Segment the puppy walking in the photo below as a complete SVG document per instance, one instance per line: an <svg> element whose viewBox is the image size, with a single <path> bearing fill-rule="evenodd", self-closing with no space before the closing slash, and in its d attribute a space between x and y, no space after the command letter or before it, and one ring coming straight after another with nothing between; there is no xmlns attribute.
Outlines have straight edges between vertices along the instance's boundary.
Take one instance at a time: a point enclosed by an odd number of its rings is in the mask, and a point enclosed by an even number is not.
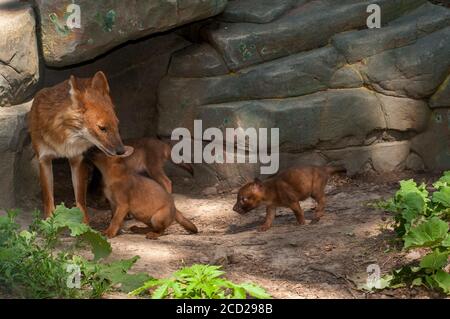
<svg viewBox="0 0 450 319"><path fill-rule="evenodd" d="M345 168L339 167L320 167L310 166L308 167L296 167L285 170L263 182L257 179L253 182L245 185L239 190L236 203L232 209L240 214L244 214L262 205L266 205L266 218L264 224L259 227L258 231L266 231L270 228L275 217L276 207L285 207L289 208L295 213L297 221L300 225L305 224L304 212L299 203L299 202L311 197L318 203L314 214L313 223L317 223L324 214L325 202L325 187L330 175L339 172L345 171Z"/></svg>
<svg viewBox="0 0 450 319"><path fill-rule="evenodd" d="M172 196L160 185L156 182L148 178L141 176L128 168L124 162L125 158L115 157L109 157L95 150L88 152L88 157L100 171L102 175L104 183L104 193L110 203L113 213L113 217L108 229L104 232L107 237L111 238L116 236L122 224L125 217L129 212L136 219L147 225L147 227L132 227L131 230L137 233L145 233L148 239L155 239L163 234L164 230L170 226L174 220L176 221L188 231L192 233L197 233L198 231L195 225L183 216L181 212L176 209Z"/></svg>
<svg viewBox="0 0 450 319"><path fill-rule="evenodd" d="M86 193L88 174L87 169L83 161L83 152L95 145L106 154L113 155L122 155L125 151L119 132L117 119L112 101L109 94L109 87L106 77L103 72L98 72L91 78L76 78L72 76L67 80L55 86L41 90L35 96L28 120L33 147L39 161L40 177L45 217L50 217L55 208L54 202L52 160L56 158L68 158L71 167L72 181L75 194L76 204L84 214L84 221L88 224L88 217L86 207Z"/></svg>

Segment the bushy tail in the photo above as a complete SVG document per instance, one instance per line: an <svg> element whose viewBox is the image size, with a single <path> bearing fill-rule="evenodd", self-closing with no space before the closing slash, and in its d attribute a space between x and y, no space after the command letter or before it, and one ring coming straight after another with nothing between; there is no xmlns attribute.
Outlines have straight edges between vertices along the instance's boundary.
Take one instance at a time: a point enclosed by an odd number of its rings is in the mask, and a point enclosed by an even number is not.
<svg viewBox="0 0 450 319"><path fill-rule="evenodd" d="M345 167L343 166L328 166L324 169L326 169L326 172L330 175L340 172L345 172L347 171Z"/></svg>
<svg viewBox="0 0 450 319"><path fill-rule="evenodd" d="M176 210L175 219L181 226L191 233L198 233L198 230L196 226L190 221L186 218L184 216L179 210Z"/></svg>

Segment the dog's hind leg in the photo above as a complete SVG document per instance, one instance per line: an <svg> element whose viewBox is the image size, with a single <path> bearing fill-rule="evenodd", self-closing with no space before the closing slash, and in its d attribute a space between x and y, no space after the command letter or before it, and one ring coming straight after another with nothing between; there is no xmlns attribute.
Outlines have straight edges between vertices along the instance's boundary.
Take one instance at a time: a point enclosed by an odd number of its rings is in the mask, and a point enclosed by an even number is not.
<svg viewBox="0 0 450 319"><path fill-rule="evenodd" d="M314 216L312 222L313 223L317 223L321 218L324 214L325 204L325 194L321 194L317 195L313 195L312 197L317 203L317 205L314 211Z"/></svg>
<svg viewBox="0 0 450 319"><path fill-rule="evenodd" d="M161 236L166 228L170 225L172 221L173 220L169 218L169 215L166 210L169 208L163 208L158 212L154 215L152 216L151 220L151 224L147 224L152 230L148 232L147 231L146 238L149 239L156 239Z"/></svg>
<svg viewBox="0 0 450 319"><path fill-rule="evenodd" d="M153 231L153 227L150 226L146 227L132 226L129 230L134 233L139 234L146 234Z"/></svg>
<svg viewBox="0 0 450 319"><path fill-rule="evenodd" d="M303 210L298 202L294 202L296 203L291 204L290 208L292 209L296 216L297 221L300 225L304 225L305 223L304 213Z"/></svg>

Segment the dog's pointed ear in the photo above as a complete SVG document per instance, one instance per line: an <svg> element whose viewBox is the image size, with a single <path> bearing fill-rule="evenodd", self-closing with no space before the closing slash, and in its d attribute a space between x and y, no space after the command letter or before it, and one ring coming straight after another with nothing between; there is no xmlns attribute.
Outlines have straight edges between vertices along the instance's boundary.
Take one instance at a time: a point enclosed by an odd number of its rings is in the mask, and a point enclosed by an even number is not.
<svg viewBox="0 0 450 319"><path fill-rule="evenodd" d="M255 178L254 180L254 184L258 186L258 187L262 187L263 186L263 182L258 178Z"/></svg>
<svg viewBox="0 0 450 319"><path fill-rule="evenodd" d="M94 76L92 79L91 86L93 88L100 91L101 92L106 95L107 94L109 94L110 90L108 82L106 76L102 71L98 71Z"/></svg>
<svg viewBox="0 0 450 319"><path fill-rule="evenodd" d="M80 99L81 93L79 85L77 80L75 76L73 75L71 75L69 79L69 83L70 89L69 91L70 97L74 106L78 107L81 103Z"/></svg>

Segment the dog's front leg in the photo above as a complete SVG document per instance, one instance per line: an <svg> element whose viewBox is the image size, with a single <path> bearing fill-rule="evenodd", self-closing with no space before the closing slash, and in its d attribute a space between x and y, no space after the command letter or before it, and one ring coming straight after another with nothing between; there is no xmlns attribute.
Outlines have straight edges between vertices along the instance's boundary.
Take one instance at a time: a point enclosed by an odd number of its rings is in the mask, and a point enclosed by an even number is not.
<svg viewBox="0 0 450 319"><path fill-rule="evenodd" d="M116 209L113 214L114 214L110 224L108 228L104 231L104 233L108 238L112 238L116 236L129 210L127 205L118 205Z"/></svg>
<svg viewBox="0 0 450 319"><path fill-rule="evenodd" d="M42 190L42 194L44 209L44 214L45 218L50 217L55 209L54 201L53 186L53 178L52 161L52 157L44 157L39 159L40 181Z"/></svg>
<svg viewBox="0 0 450 319"><path fill-rule="evenodd" d="M89 222L89 218L87 212L86 201L86 197L88 177L88 168L84 161L84 159L82 155L69 159L70 166L71 168L72 182L74 190L76 202L76 206L83 212L84 216L84 221L87 225Z"/></svg>
<svg viewBox="0 0 450 319"><path fill-rule="evenodd" d="M258 231L263 232L268 230L272 225L273 221L275 217L276 212L276 208L271 206L267 206L266 211L266 218L264 224L261 225L258 229Z"/></svg>

